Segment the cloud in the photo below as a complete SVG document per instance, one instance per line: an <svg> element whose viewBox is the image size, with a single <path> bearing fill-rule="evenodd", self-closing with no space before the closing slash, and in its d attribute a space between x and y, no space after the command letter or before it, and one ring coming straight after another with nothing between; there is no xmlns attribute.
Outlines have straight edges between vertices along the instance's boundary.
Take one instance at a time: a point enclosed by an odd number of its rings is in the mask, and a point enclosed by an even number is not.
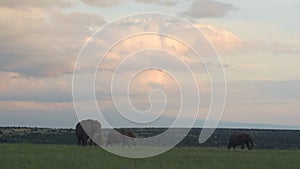
<svg viewBox="0 0 300 169"><path fill-rule="evenodd" d="M74 4L73 1L67 0L53 0L49 1L31 0L8 0L10 1L4 0L0 0L0 6L10 7L11 8L28 7L40 7L44 8L55 7L65 8L70 7Z"/></svg>
<svg viewBox="0 0 300 169"><path fill-rule="evenodd" d="M123 1L121 0L81 0L81 2L87 5L97 7L109 7L117 5L121 3ZM156 4L166 6L172 6L176 5L176 1L172 0L134 0L134 1L142 3L152 4Z"/></svg>
<svg viewBox="0 0 300 169"><path fill-rule="evenodd" d="M121 0L82 0L80 1L87 5L91 6L102 7L106 7L113 6L119 4Z"/></svg>
<svg viewBox="0 0 300 169"><path fill-rule="evenodd" d="M78 121L77 117L72 104L68 105L57 103L53 104L53 103L18 102L17 102L0 102L1 117L0 122L2 126L22 126L45 127L51 127L55 128L59 127L68 128L73 128Z"/></svg>
<svg viewBox="0 0 300 169"><path fill-rule="evenodd" d="M231 4L219 2L212 0L194 0L194 1L191 5L190 9L180 14L184 15L182 16L187 16L195 18L204 18L208 17L213 18L218 18L223 17L231 10L236 10L237 8Z"/></svg>
<svg viewBox="0 0 300 169"><path fill-rule="evenodd" d="M294 80L252 80L232 81L228 81L228 92L226 104L226 108L223 116L223 120L242 122L265 123L274 124L297 125L299 126L299 120L298 121L295 119L299 119L299 106L300 95L298 91L300 90L300 82L299 78Z"/></svg>
<svg viewBox="0 0 300 169"><path fill-rule="evenodd" d="M21 10L17 8L9 7L0 7L1 12L0 21L1 33L0 38L6 40L0 42L0 71L15 72L29 76L41 77L54 76L59 76L63 74L72 72L74 63L77 55L85 39L96 29L105 23L104 19L100 16L95 14L89 14L74 12L68 13L66 14L59 10L50 8L25 7Z"/></svg>
<svg viewBox="0 0 300 169"><path fill-rule="evenodd" d="M283 44L285 43L276 42L278 43L273 43L272 46L272 53L276 55L285 54L300 54L300 50L299 46L292 45L288 44Z"/></svg>
<svg viewBox="0 0 300 169"><path fill-rule="evenodd" d="M159 32L163 29L168 29L172 27L176 27L175 31L169 33L177 35L183 32L182 37L191 39L195 36L186 29L189 25L177 25L170 22L159 22L155 20L130 20L109 29L104 36L106 36L107 40L88 38L91 33L105 23L104 19L99 15L87 13L69 12L65 13L59 9L50 7L31 7L24 5L20 11L18 7L1 7L2 14L0 18L1 33L0 38L7 41L0 41L0 77L2 80L0 83L0 106L4 107L6 105L9 112L13 111L17 112L23 109L29 112L30 110L46 112L67 110L69 104L72 100L71 85L71 75L76 57L84 41L89 39L97 44L96 49L105 50L109 41L116 39L124 35L133 33L139 31L146 32L152 30ZM191 109L193 99L191 98L195 92L189 85L195 82L179 67L177 67L181 60L193 65L195 69L200 70L195 64L195 58L191 58L191 52L182 44L174 39L160 36L148 36L144 35L125 40L108 54L106 62L102 62L106 66L106 71L100 71L104 76L97 77L97 86L96 93L99 100L105 100L109 98L111 85L109 84L112 73L107 70L113 70L126 55L140 49L153 48L164 49L179 57L180 59L165 57L165 53L154 58L150 52L147 59L133 59L131 63L120 76L121 77L120 84L126 84L128 77L136 70L132 69L136 65L141 66L150 65L167 65L166 69L177 73L180 80L184 82L182 85L191 101ZM133 103L139 108L145 108L149 105L148 94L155 89L162 89L170 99L168 110L171 115L177 109L180 97L178 88L174 80L166 74L159 71L149 71L140 75L134 80L130 89ZM197 26L207 32L213 41L217 42L220 39L226 39L235 38L231 34L211 26L197 25ZM198 80L200 90L208 93L206 82L202 82L203 78ZM154 95L155 104L160 103L163 97ZM94 62L87 62L85 69L98 65ZM119 98L123 98L125 90L119 89ZM131 25L129 29L122 29L125 24ZM201 44L198 39L194 39L192 43ZM220 40L219 45L225 49L226 45L222 45ZM232 50L232 46L227 50Z"/></svg>
<svg viewBox="0 0 300 169"><path fill-rule="evenodd" d="M71 77L57 78L41 78L29 77L13 72L1 72L0 75L1 82L0 83L0 101L15 101L38 102L72 102L71 89Z"/></svg>
<svg viewBox="0 0 300 169"><path fill-rule="evenodd" d="M46 83L45 83L40 80L34 81L33 79L29 79L24 77L17 73L13 72L2 72L1 71L0 76L2 80L0 84L0 90L1 92L6 91L10 89L15 90L21 89L22 90L28 90L27 86L31 86L31 89L35 89L37 90L42 89L45 87Z"/></svg>
<svg viewBox="0 0 300 169"><path fill-rule="evenodd" d="M296 80L245 80L241 81L231 82L229 86L230 91L228 92L236 96L240 97L240 100L246 100L241 98L245 98L253 99L252 102L264 100L265 101L267 100L272 101L276 100L280 101L285 100L289 100L300 99L300 93L298 92L300 89L300 80L294 79Z"/></svg>
<svg viewBox="0 0 300 169"><path fill-rule="evenodd" d="M39 102L21 101L0 101L0 107L2 111L15 111L20 110L29 111L29 110L33 111L40 110L38 111L43 111L47 110L47 111L51 110L62 111L67 109L70 110L73 106L73 104L71 103L57 103L49 102L51 103L43 102Z"/></svg>
<svg viewBox="0 0 300 169"><path fill-rule="evenodd" d="M237 35L230 31L223 29L217 28L211 25L198 24L194 25L201 30L209 39L219 52L224 53L222 52L235 51L241 47L242 43L242 41Z"/></svg>
<svg viewBox="0 0 300 169"><path fill-rule="evenodd" d="M267 81L262 81L252 82L253 89L254 88L255 88L257 92L264 96L274 99L300 99L300 93L297 91L300 91L300 80L292 80L280 81L271 80Z"/></svg>
<svg viewBox="0 0 300 169"><path fill-rule="evenodd" d="M203 39L197 39L190 29L194 25L180 24L176 23L174 24L167 21L157 22L153 19L142 19L129 19L125 21L103 30L101 38L94 37L89 40L90 44L87 53L83 52L84 60L80 64L79 72L85 72L86 69L90 70L92 66L99 69L96 79L96 83L99 99L103 99L103 96L110 96L111 86L111 79L117 69L121 69L118 74L115 74L115 79L121 78L117 84L123 84L120 86L126 86L136 71L149 67L159 67L176 76L177 80L183 82L182 85L187 89L189 85L195 82L187 78L190 74L183 65L184 62L190 68L197 77L198 86L202 93L210 93L209 79L207 73L200 60L189 48L182 43L172 38L158 35L148 34L142 34L125 39L112 48L98 66L94 59L102 55L103 49L109 49L109 41L114 42L134 33L141 32L150 32L154 31L160 33L164 29L175 30L167 32L171 35L181 34L179 36L191 40L193 47L203 43ZM174 85L174 79L167 78L165 73L152 70L146 73L144 72L133 81L132 93L137 101L140 95L146 96L151 91L158 88L168 92L171 97L176 93L176 85ZM229 31L216 28L211 25L194 24L196 27L203 31L221 52L236 50L239 46L240 41L237 35ZM206 63L210 70L217 71L220 66L214 63ZM122 88L116 90L120 97L124 97L127 91ZM188 92L192 93L196 92L191 88ZM161 83L162 78L165 82ZM172 28L176 25L176 29ZM181 39L183 42L185 39Z"/></svg>
<svg viewBox="0 0 300 169"><path fill-rule="evenodd" d="M152 4L157 4L167 6L172 6L176 5L177 2L173 0L136 0L134 1L140 2Z"/></svg>
<svg viewBox="0 0 300 169"><path fill-rule="evenodd" d="M72 101L71 94L70 73L72 73L75 60L84 39L88 39L88 35L100 25L105 23L102 17L94 14L85 14L73 12L65 14L58 10L46 10L39 8L28 8L23 11L12 8L3 7L2 10L6 17L0 15L0 23L3 27L1 36L8 41L0 42L1 54L0 61L1 79L5 79L0 84L1 100L16 101L66 102ZM192 54L186 46L173 39L160 36L144 35L127 39L117 46L108 54L101 67L105 75L101 79L99 89L97 90L98 94L102 99L109 95L110 85L105 85L111 77L111 73L125 56L140 49L154 48L163 49L178 57L170 57L163 53L151 58L151 52L143 56L148 56L146 60L144 57L132 59L123 73L124 77L136 70L136 65L143 66L159 65L164 66L167 70L175 72L184 79L185 75L177 65L182 61L186 62L189 65L198 73L205 72L200 62L190 57ZM229 31L216 28L211 25L206 25L196 24L195 26L202 30L221 51L226 51L235 50L235 46L238 46L239 38L233 33ZM131 25L129 29L124 30L118 25L109 29L106 33L107 39L113 39L120 37L124 34L129 34L138 31L146 32L153 29L159 33L163 28L168 29L173 23L163 22L164 25L154 21L146 21L142 19L124 23ZM174 88L174 81L159 72L152 71L145 74L146 76L139 77L134 85L134 92L144 94L157 87L166 90ZM188 31L184 31L188 25L177 25L178 32L172 32L175 34L182 31L184 37L191 38L195 36ZM98 45L97 49L103 50L107 49L107 42L100 39L96 39L90 38L90 41L94 42ZM208 92L209 87L202 79L198 81L201 90ZM93 66L97 66L95 62L88 62L82 69L89 68ZM18 26L14 27L6 18L10 18L15 20ZM192 43L199 44L200 42L196 38ZM162 78L165 83L160 83ZM174 92L170 90L169 93Z"/></svg>
<svg viewBox="0 0 300 169"><path fill-rule="evenodd" d="M142 56L151 55L144 52L139 53L140 58L143 58L143 59L136 58L135 60L131 60L132 64L128 66L128 71L135 69L137 65L142 65L146 66L155 65L162 65L169 70L178 70L177 68L178 62L183 62L190 66L194 66L198 72L202 69L198 59L194 58L194 55L187 46L176 40L171 38L162 36L146 35L142 35L140 36L134 37L125 40L114 48L112 50L106 57L102 62L101 69L109 70L113 71L122 59L126 56L140 50L145 49L160 49L165 51L156 52L152 52L152 55L160 56L160 60L148 58L146 61ZM201 30L209 39L216 48L218 52L222 54L226 52L233 52L239 49L241 45L241 41L237 35L232 32L225 30L216 28L211 25L206 25L198 24L194 25ZM188 38L194 36L189 32L182 30L182 36ZM201 39L195 39L192 45L203 43ZM171 52L168 54L176 56L177 58L172 57L167 57L168 53L164 52ZM136 29L145 29L142 31L148 31L141 26ZM177 33L181 31L180 28Z"/></svg>
<svg viewBox="0 0 300 169"><path fill-rule="evenodd" d="M296 55L300 53L300 48L296 45L292 44L289 42L275 41L257 40L244 40L246 41L241 41L240 45L239 50L243 52L250 52L248 51L255 52L260 52L258 53L265 52L263 53L267 52L273 55L286 55L284 56L291 55Z"/></svg>

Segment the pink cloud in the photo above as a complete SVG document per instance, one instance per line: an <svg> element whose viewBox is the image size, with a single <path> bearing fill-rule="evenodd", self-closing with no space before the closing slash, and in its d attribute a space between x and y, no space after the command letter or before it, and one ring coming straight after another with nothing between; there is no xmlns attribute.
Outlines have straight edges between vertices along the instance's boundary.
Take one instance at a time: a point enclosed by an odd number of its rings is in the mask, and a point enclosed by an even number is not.
<svg viewBox="0 0 300 169"><path fill-rule="evenodd" d="M42 111L57 110L55 111L64 110L69 110L73 108L73 104L71 103L53 103L39 102L21 101L0 101L0 109L3 111L12 111L16 110L31 111L38 110Z"/></svg>
<svg viewBox="0 0 300 169"><path fill-rule="evenodd" d="M232 51L232 52L236 51L241 47L242 43L241 39L235 34L233 32L215 27L211 25L207 25L199 24L194 26L198 27L198 28L205 34L216 48L220 53Z"/></svg>

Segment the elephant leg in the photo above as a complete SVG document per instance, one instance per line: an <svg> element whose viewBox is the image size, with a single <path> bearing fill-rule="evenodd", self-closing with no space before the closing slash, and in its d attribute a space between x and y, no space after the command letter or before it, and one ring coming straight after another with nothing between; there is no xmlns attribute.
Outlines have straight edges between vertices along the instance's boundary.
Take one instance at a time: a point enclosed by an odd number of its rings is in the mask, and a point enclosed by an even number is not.
<svg viewBox="0 0 300 169"><path fill-rule="evenodd" d="M127 142L126 138L122 138L122 145L123 147L128 146L129 148L128 140Z"/></svg>
<svg viewBox="0 0 300 169"><path fill-rule="evenodd" d="M246 145L249 151L251 149L248 141L246 144Z"/></svg>
<svg viewBox="0 0 300 169"><path fill-rule="evenodd" d="M242 151L244 148L245 144L243 143L241 147Z"/></svg>
<svg viewBox="0 0 300 169"><path fill-rule="evenodd" d="M125 147L126 143L123 139L122 144L122 146Z"/></svg>
<svg viewBox="0 0 300 169"><path fill-rule="evenodd" d="M93 145L93 141L90 137L89 139L89 146L92 146Z"/></svg>
<svg viewBox="0 0 300 169"><path fill-rule="evenodd" d="M78 144L79 146L83 146L83 139L81 138L78 139Z"/></svg>
<svg viewBox="0 0 300 169"><path fill-rule="evenodd" d="M85 141L84 140L86 139L82 138L81 143L82 146L85 146Z"/></svg>
<svg viewBox="0 0 300 169"><path fill-rule="evenodd" d="M129 148L130 146L131 148L131 143L130 139L127 139L126 142Z"/></svg>
<svg viewBox="0 0 300 169"><path fill-rule="evenodd" d="M228 145L227 149L228 147L228 151L231 147L231 145Z"/></svg>
<svg viewBox="0 0 300 169"><path fill-rule="evenodd" d="M87 144L88 139L86 138L84 138L83 141L83 146L86 146Z"/></svg>
<svg viewBox="0 0 300 169"><path fill-rule="evenodd" d="M235 147L237 146L233 145L233 149L235 149Z"/></svg>
<svg viewBox="0 0 300 169"><path fill-rule="evenodd" d="M98 145L92 140L90 140L91 142L90 141L90 146Z"/></svg>
<svg viewBox="0 0 300 169"><path fill-rule="evenodd" d="M106 146L112 146L112 144L110 140L109 139L106 143Z"/></svg>
<svg viewBox="0 0 300 169"><path fill-rule="evenodd" d="M77 138L78 145L81 146L81 139L79 138Z"/></svg>
<svg viewBox="0 0 300 169"><path fill-rule="evenodd" d="M126 143L129 148L131 147L131 145L128 139L126 142Z"/></svg>

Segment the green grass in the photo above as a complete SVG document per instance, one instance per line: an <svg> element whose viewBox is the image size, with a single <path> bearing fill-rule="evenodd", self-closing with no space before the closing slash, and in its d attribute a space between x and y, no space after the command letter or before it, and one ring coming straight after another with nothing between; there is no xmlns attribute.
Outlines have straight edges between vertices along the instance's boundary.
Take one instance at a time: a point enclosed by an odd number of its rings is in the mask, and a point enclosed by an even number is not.
<svg viewBox="0 0 300 169"><path fill-rule="evenodd" d="M284 150L256 150L250 151L232 150L208 148L175 148L161 155L155 157L144 159L130 159L116 156L96 147L86 147L55 145L43 145L21 144L0 144L0 169L70 169L153 169L298 169L300 165L300 151Z"/></svg>

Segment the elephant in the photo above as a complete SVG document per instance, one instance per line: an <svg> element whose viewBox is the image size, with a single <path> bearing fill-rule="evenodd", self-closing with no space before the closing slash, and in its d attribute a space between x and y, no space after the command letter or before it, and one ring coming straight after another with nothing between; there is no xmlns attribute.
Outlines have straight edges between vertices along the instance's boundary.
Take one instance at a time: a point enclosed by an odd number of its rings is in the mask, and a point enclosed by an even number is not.
<svg viewBox="0 0 300 169"><path fill-rule="evenodd" d="M97 120L87 119L88 120L83 120L78 123L77 124L75 128L76 135L79 147L80 146L85 146L89 143L90 146L94 144L102 144L103 142L102 134L101 129L101 125Z"/></svg>
<svg viewBox="0 0 300 169"><path fill-rule="evenodd" d="M246 133L236 133L232 135L231 135L229 139L228 148L229 150L232 146L234 150L237 145L241 145L241 149L244 149L245 143L246 145L248 149L248 150L252 150L254 145L254 141L252 136Z"/></svg>
<svg viewBox="0 0 300 169"><path fill-rule="evenodd" d="M131 147L131 143L133 145L135 145L134 140L135 137L136 139L136 135L133 132L124 130L113 130L109 132L107 136L106 146L113 146L113 144L114 144L122 143L123 148L126 144L129 147Z"/></svg>

